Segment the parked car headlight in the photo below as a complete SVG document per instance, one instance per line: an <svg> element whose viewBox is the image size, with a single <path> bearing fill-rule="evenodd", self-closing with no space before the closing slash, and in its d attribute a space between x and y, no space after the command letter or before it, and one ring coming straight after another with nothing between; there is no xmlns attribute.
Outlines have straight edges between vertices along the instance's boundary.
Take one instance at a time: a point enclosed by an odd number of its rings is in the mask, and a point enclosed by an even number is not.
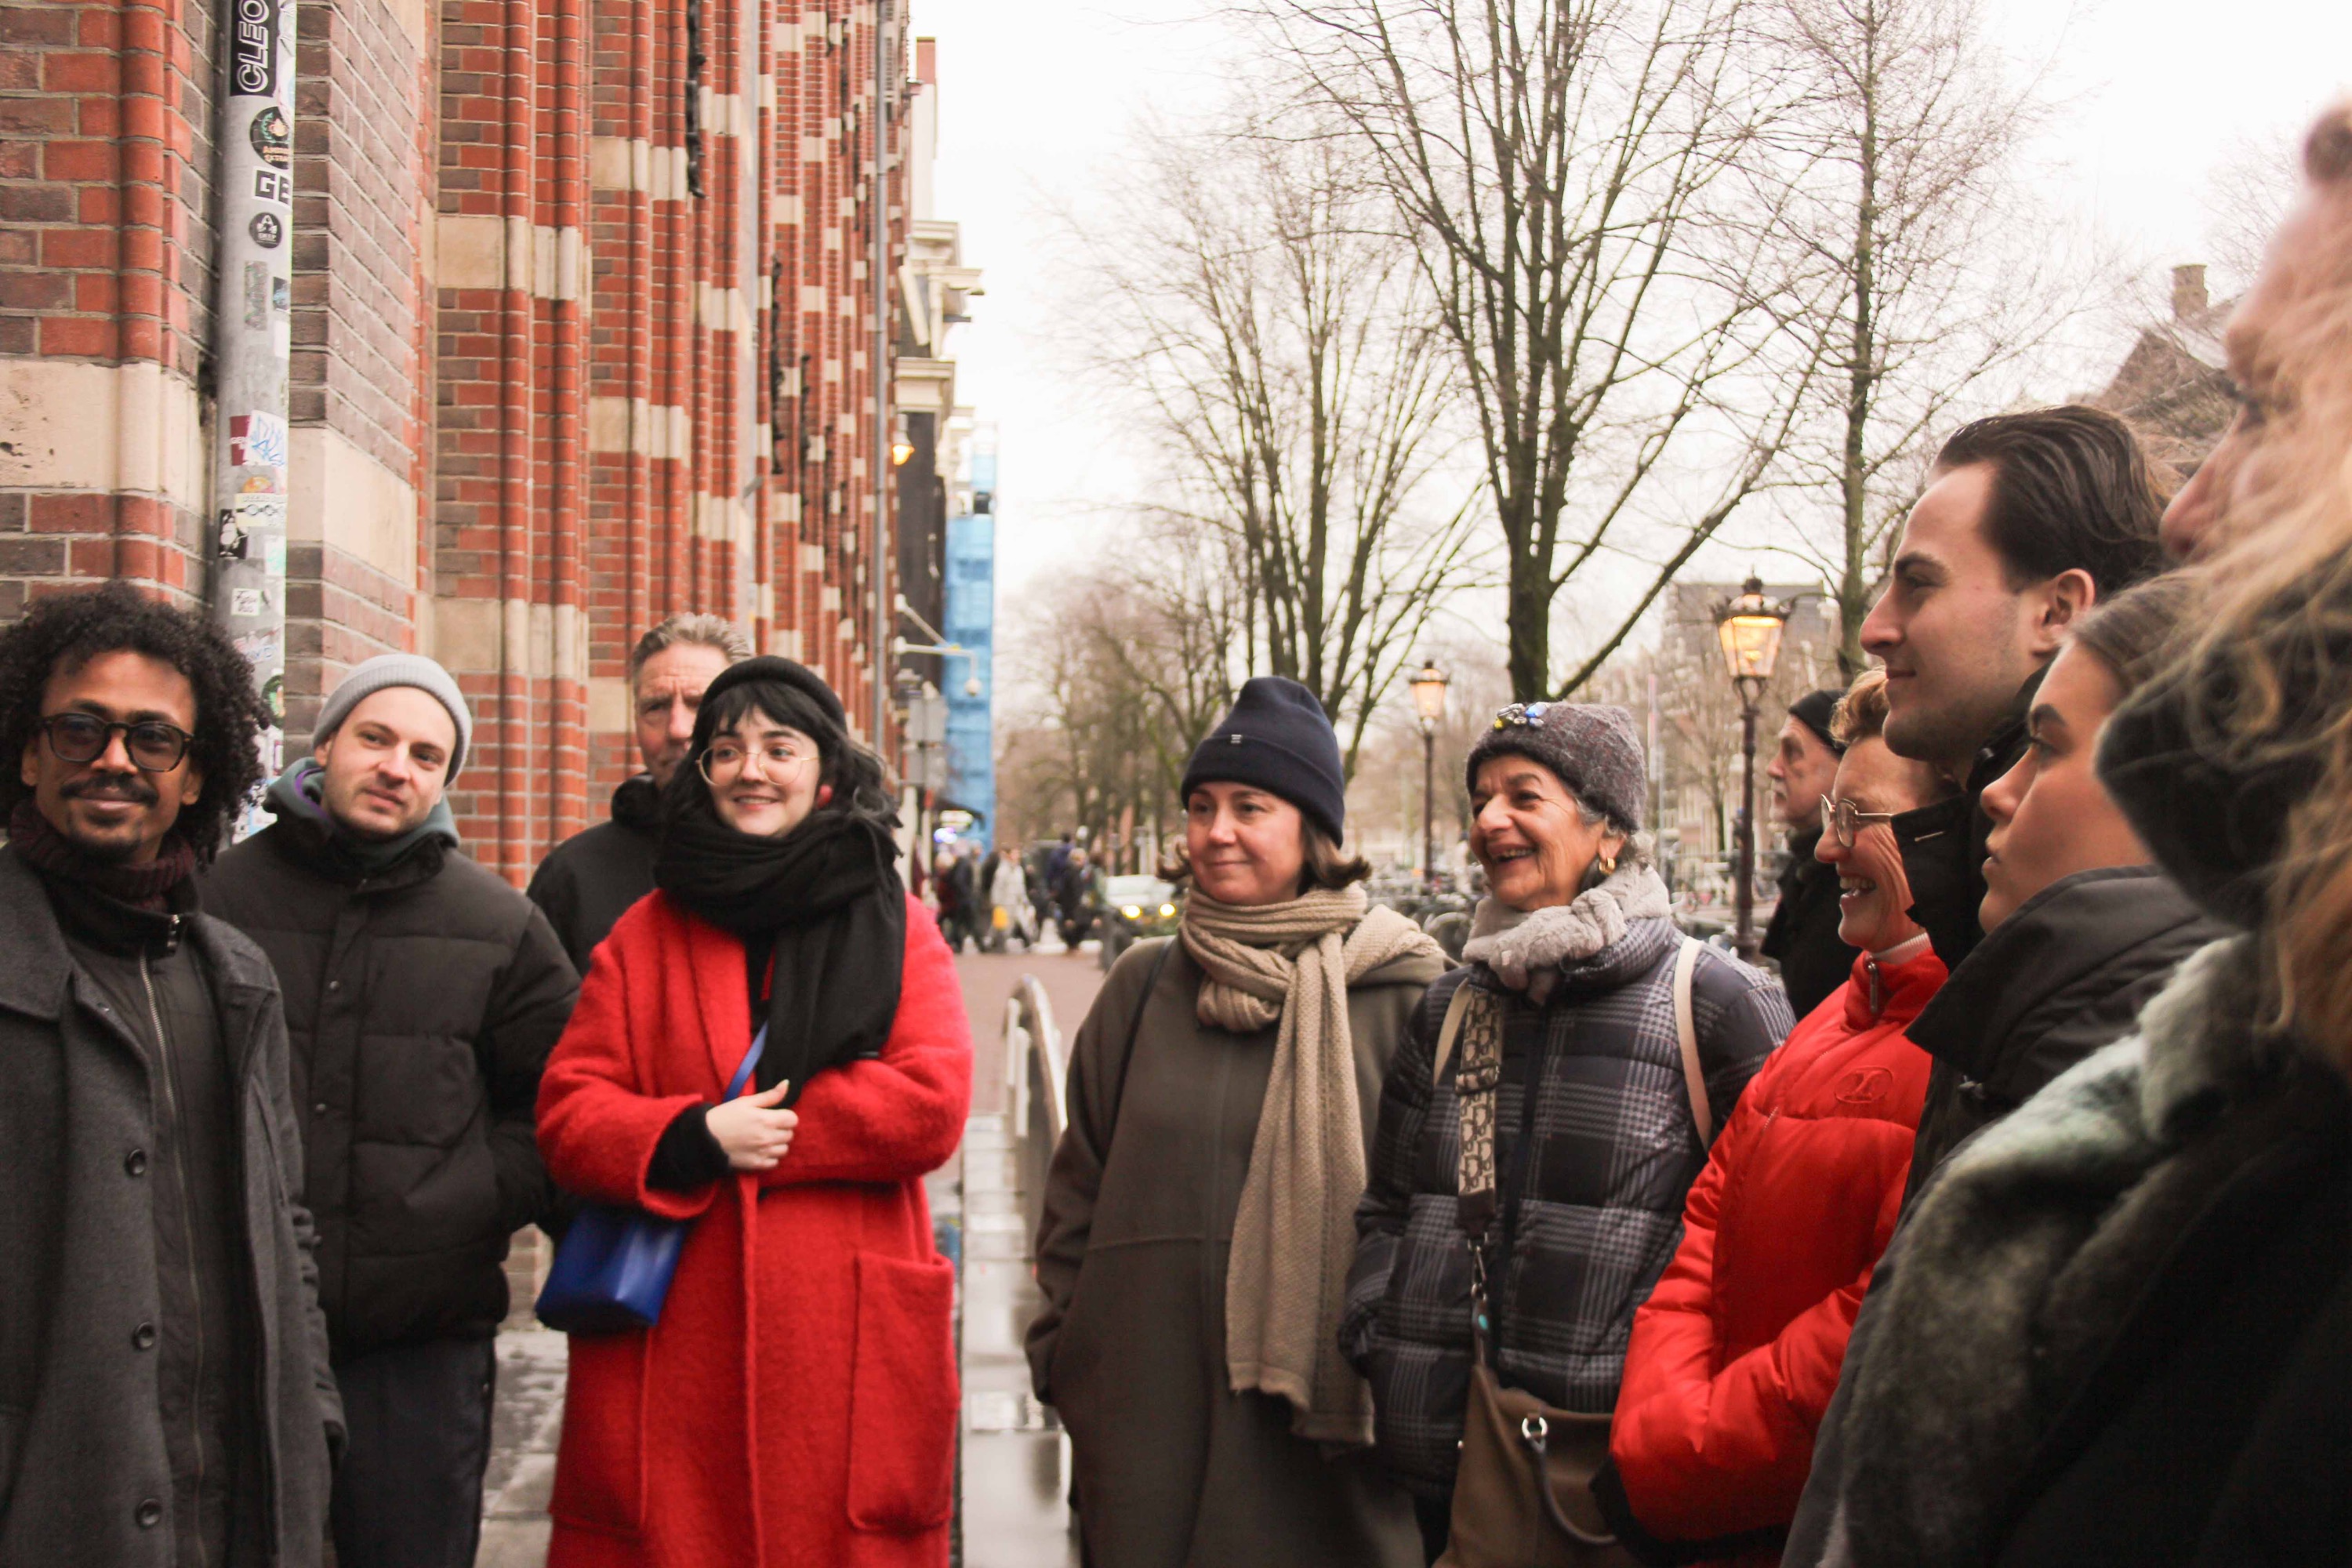
<svg viewBox="0 0 2352 1568"><path fill-rule="evenodd" d="M1122 906L1121 912L1124 917L1130 920L1141 918L1142 910L1139 906L1130 904Z"/></svg>
<svg viewBox="0 0 2352 1568"><path fill-rule="evenodd" d="M1159 913L1163 918L1173 917L1177 912L1175 906L1171 903L1164 903L1160 907Z"/></svg>

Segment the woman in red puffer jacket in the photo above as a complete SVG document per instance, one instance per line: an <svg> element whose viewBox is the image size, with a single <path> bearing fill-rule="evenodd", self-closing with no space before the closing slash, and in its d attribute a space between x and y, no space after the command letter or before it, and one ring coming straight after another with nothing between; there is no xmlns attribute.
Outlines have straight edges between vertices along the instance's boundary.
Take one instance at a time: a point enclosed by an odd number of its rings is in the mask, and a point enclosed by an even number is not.
<svg viewBox="0 0 2352 1568"><path fill-rule="evenodd" d="M1932 804L1949 793L1926 765L1895 756L1881 735L1887 710L1882 671L1867 671L1838 707L1836 732L1844 748L1816 855L1841 873L1841 940L1863 950L1848 982L1800 1023L1748 1088L1690 1193L1679 1251L1634 1321L1612 1439L1612 1467L1597 1487L1628 1545L1654 1561L1772 1564L1808 1476L1815 1432L1837 1384L1848 1333L1898 1213L1931 1060L1902 1033L1947 977L1945 967L1906 911L1912 900L1887 816Z"/></svg>

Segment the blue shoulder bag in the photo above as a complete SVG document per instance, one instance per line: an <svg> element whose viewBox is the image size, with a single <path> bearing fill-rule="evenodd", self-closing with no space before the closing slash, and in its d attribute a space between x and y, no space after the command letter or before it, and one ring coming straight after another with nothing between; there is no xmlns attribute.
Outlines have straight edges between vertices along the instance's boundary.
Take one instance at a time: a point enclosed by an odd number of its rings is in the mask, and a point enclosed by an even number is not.
<svg viewBox="0 0 2352 1568"><path fill-rule="evenodd" d="M547 1327L569 1333L590 1334L622 1332L650 1328L657 1321L676 1269L689 1222L656 1216L635 1207L590 1204L583 1205L563 1235L535 1308L536 1318ZM742 1091L763 1051L768 1028L763 1023L728 1086L725 1100L731 1100Z"/></svg>

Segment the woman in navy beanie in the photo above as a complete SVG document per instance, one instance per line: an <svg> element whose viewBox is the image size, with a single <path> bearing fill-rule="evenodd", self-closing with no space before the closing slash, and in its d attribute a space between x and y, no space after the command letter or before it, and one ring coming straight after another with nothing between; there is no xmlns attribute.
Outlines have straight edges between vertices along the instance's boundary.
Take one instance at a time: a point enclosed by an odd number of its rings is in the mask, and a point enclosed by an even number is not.
<svg viewBox="0 0 2352 1568"><path fill-rule="evenodd" d="M1027 1335L1034 1384L1071 1433L1087 1561L1102 1568L1342 1563L1399 1568L1422 1562L1413 1512L1371 1457L1371 1408L1366 1385L1338 1354L1337 1331L1380 1085L1424 989L1444 966L1438 946L1401 914L1370 906L1360 883L1369 868L1342 850L1346 780L1337 738L1316 697L1297 682L1265 676L1247 682L1231 711L1196 750L1181 784L1188 831L1169 871L1187 890L1179 937L1136 943L1113 968L1076 1039L1066 1092L1069 1124L1052 1167L1036 1257L1046 1305Z"/></svg>

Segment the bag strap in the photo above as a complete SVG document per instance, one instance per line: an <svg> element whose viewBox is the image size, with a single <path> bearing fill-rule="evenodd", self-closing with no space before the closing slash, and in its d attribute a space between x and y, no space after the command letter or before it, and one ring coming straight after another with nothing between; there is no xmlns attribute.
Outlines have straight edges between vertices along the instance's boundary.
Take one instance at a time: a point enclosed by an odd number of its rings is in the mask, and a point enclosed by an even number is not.
<svg viewBox="0 0 2352 1568"><path fill-rule="evenodd" d="M1170 937L1155 956L1148 973L1134 1013L1129 1021L1119 1063L1118 1080L1113 1089L1110 1121L1100 1152L1101 1165L1106 1168L1123 1102L1126 1079L1129 1075L1144 1014L1175 949L1181 944L1181 938Z"/></svg>
<svg viewBox="0 0 2352 1568"><path fill-rule="evenodd" d="M727 1088L724 1100L730 1100L741 1094L763 1052L768 1032L768 1026L764 1021L757 1032Z"/></svg>
<svg viewBox="0 0 2352 1568"><path fill-rule="evenodd" d="M1682 936L1673 977L1673 997L1681 1062L1692 1113L1703 1149L1712 1143L1712 1120L1709 1100L1699 1058L1693 995L1695 971L1702 943L1687 935Z"/></svg>

